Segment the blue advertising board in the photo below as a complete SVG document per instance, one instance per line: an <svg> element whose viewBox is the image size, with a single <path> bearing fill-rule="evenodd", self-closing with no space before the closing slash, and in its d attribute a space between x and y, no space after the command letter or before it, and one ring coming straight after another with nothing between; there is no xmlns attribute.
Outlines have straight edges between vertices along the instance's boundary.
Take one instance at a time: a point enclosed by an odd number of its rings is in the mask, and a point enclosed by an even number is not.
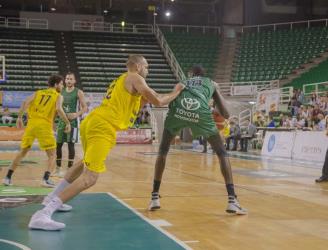
<svg viewBox="0 0 328 250"><path fill-rule="evenodd" d="M2 104L3 107L14 108L18 108L22 105L21 104L26 98L27 97L33 94L33 92L31 91L3 91Z"/></svg>

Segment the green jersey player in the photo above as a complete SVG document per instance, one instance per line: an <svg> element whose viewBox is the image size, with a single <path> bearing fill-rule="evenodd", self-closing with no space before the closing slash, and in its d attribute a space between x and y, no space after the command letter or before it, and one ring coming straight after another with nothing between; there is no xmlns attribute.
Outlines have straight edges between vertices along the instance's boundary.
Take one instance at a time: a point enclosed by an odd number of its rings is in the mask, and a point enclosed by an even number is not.
<svg viewBox="0 0 328 250"><path fill-rule="evenodd" d="M57 148L56 152L57 156L56 165L57 165L56 174L60 177L64 175L60 169L62 161L62 147L65 142L68 144L68 167L71 167L74 161L75 153L75 143L78 142L79 132L78 133L79 121L79 117L87 111L87 106L85 100L83 91L75 87L76 79L74 73L70 72L66 74L65 81L65 87L61 93L63 97L63 109L67 116L70 121L72 129L70 133L64 133L65 124L63 120L60 118L57 127Z"/></svg>
<svg viewBox="0 0 328 250"><path fill-rule="evenodd" d="M242 208L236 198L233 181L231 168L228 156L212 116L211 109L208 102L213 98L218 112L225 118L229 118L229 114L226 108L223 104L223 99L216 89L215 84L212 80L204 76L204 70L201 66L197 65L191 69L189 78L183 82L185 88L176 99L171 102L169 106L169 110L165 121L163 134L155 166L155 172L153 184L153 188L149 210L155 210L160 208L159 195L159 190L167 156L172 139L184 128L191 128L193 136L204 136L211 145L213 150L219 158L221 171L224 178L228 195L228 206L225 212L237 214L247 214L247 210Z"/></svg>

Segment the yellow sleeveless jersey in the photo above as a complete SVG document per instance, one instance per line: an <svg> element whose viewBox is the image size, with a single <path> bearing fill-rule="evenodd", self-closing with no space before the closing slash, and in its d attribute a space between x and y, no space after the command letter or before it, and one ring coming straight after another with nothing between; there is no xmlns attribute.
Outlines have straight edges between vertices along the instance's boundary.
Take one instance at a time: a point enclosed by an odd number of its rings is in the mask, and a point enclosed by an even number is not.
<svg viewBox="0 0 328 250"><path fill-rule="evenodd" d="M127 73L123 73L120 77L116 79L111 83L103 100L101 105L95 109L92 113L97 114L110 123L118 130L124 130L132 126L139 112L140 108L141 99L141 95L134 95L129 93L126 89L124 84L126 79Z"/></svg>
<svg viewBox="0 0 328 250"><path fill-rule="evenodd" d="M31 119L42 119L52 123L56 113L56 106L57 98L59 97L60 93L59 93L53 88L48 88L50 89L45 89L36 91L36 94L34 99L30 105L28 109L28 118Z"/></svg>

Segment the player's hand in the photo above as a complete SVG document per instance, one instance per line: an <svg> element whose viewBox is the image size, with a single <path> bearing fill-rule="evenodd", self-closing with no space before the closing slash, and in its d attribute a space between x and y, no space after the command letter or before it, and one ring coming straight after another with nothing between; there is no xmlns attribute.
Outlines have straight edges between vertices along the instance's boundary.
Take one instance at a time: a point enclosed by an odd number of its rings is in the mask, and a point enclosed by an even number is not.
<svg viewBox="0 0 328 250"><path fill-rule="evenodd" d="M64 132L67 133L71 132L71 124L69 123L67 123L65 127Z"/></svg>
<svg viewBox="0 0 328 250"><path fill-rule="evenodd" d="M175 85L174 90L174 91L179 92L181 92L185 87L186 86L181 83L179 83Z"/></svg>
<svg viewBox="0 0 328 250"><path fill-rule="evenodd" d="M68 113L66 114L68 119L70 120L74 120L75 119L79 116L78 115L77 113Z"/></svg>
<svg viewBox="0 0 328 250"><path fill-rule="evenodd" d="M18 117L16 121L16 126L19 130L20 129L24 127L22 117Z"/></svg>

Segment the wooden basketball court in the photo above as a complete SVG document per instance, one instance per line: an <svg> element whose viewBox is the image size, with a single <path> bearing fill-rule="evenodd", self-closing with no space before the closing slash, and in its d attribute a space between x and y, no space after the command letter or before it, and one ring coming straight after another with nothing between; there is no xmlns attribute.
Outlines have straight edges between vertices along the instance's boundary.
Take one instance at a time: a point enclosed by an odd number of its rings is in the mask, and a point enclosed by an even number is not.
<svg viewBox="0 0 328 250"><path fill-rule="evenodd" d="M188 148L171 150L167 160L167 166L161 188L161 210L153 212L147 211L150 196L157 146L140 146L118 145L112 151L107 163L108 171L100 176L99 182L84 195L79 196L71 202L75 209L69 214L56 214L54 219L67 223L65 228L61 233L34 231L28 230L27 223L32 213L41 207L36 204L30 204L15 208L0 209L0 249L6 249L7 241L17 242L32 249L53 249L54 243L50 240L42 240L43 237L58 237L54 241L62 242L60 249L73 249L71 241L79 242L79 249L92 249L86 247L92 241L98 241L96 237L108 238L108 241L98 240L102 245L93 245L94 249L229 249L326 249L328 241L328 184L315 184L313 180L321 174L321 164L306 162L299 162L283 159L265 159L250 153L243 154L238 152L234 153L231 158L237 194L241 205L249 210L249 216L233 216L225 213L227 202L225 187L219 168L218 159L210 153L205 154L194 152ZM13 179L15 187L39 187L45 163L45 153L38 151L33 151L27 156L26 161L15 173ZM153 225L155 231L164 237L154 234L141 234L135 240L132 236L150 230L147 226L141 227L125 224L129 217L119 210L110 210L119 203L140 218L138 225L142 223ZM7 146L1 146L1 161L11 160L15 152L5 151ZM6 173L7 169L5 161L0 167L1 179ZM110 248L110 242L116 242L113 233L121 240ZM95 234L95 225L99 225L102 234ZM121 230L115 228L122 224L126 226ZM130 235L122 236L127 229ZM88 222L80 219L88 216ZM38 240L43 244L38 248ZM4 197L9 193L0 193ZM108 199L108 203L99 206ZM76 236L70 236L74 230ZM120 246L121 241L126 244ZM59 181L58 177L53 180Z"/></svg>

